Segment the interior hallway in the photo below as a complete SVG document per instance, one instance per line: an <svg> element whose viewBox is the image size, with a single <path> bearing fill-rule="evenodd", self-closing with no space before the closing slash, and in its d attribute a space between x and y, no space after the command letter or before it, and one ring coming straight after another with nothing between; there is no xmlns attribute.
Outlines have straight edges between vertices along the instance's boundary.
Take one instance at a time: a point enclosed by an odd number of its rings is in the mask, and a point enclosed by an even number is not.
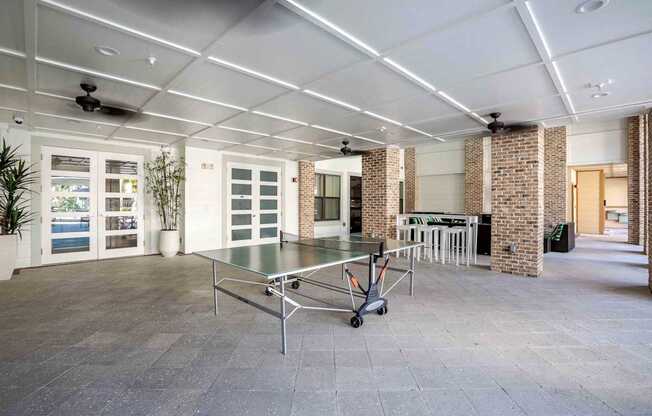
<svg viewBox="0 0 652 416"><path fill-rule="evenodd" d="M623 415L646 414L652 407L652 311L647 284L646 259L634 245L579 238L574 252L545 254L545 276L535 279L487 272L484 267L468 268L419 263L415 298L408 297L406 284L389 297L389 315L368 317L361 329L350 328L347 314L315 315L299 311L289 322L290 352L285 358L278 353L278 322L250 307L221 297L221 317L213 317L208 262L194 256L180 256L164 261L154 256L66 265L27 270L4 285L0 297L0 415L69 415L84 414L117 415L257 414L296 415L400 414L419 415ZM259 295L259 299L276 308L278 301ZM258 288L241 288L256 296ZM339 273L333 272L333 282L339 281Z"/></svg>

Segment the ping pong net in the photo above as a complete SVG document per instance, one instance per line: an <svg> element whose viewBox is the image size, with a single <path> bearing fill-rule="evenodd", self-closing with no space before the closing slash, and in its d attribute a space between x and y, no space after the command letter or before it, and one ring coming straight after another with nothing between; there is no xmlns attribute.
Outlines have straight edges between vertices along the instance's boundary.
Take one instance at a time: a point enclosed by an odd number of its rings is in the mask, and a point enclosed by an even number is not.
<svg viewBox="0 0 652 416"><path fill-rule="evenodd" d="M383 240L369 239L371 240L364 240L360 238L353 238L345 239L341 237L333 237L310 239L302 239L297 235L280 231L280 243L282 248L284 243L293 244L341 251L356 252L363 252L374 256L374 260L384 257L384 252L385 246Z"/></svg>

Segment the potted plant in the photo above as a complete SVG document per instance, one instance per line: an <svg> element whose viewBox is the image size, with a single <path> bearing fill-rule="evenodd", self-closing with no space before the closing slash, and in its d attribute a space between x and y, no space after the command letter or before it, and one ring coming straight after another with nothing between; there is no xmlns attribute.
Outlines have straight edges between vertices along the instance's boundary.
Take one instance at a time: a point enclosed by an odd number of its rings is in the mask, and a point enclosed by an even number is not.
<svg viewBox="0 0 652 416"><path fill-rule="evenodd" d="M32 221L33 215L29 210L30 202L27 197L31 192L31 187L36 178L31 165L19 157L18 152L19 146L15 148L6 144L4 138L0 150L0 280L7 280L11 278L16 264L18 237L22 238L22 229Z"/></svg>
<svg viewBox="0 0 652 416"><path fill-rule="evenodd" d="M178 227L178 222L181 206L181 183L185 178L185 164L183 158L177 159L173 157L168 149L162 149L160 154L153 160L145 164L146 191L153 196L162 227L159 242L159 250L164 257L172 257L178 253L180 243Z"/></svg>

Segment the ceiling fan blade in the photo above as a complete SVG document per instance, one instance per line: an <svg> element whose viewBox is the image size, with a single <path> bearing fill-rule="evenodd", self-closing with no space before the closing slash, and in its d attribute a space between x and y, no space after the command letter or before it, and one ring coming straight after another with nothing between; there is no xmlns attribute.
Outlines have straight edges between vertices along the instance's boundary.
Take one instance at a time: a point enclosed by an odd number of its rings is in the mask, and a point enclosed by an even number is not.
<svg viewBox="0 0 652 416"><path fill-rule="evenodd" d="M112 116L124 116L129 114L133 112L123 109L123 108L108 106L102 105L97 111L105 115Z"/></svg>

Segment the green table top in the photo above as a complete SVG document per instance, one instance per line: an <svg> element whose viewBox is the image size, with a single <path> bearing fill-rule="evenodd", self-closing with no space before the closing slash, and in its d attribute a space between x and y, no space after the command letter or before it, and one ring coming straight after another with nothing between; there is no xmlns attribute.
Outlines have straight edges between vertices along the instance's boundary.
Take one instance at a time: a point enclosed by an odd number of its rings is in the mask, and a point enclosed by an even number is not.
<svg viewBox="0 0 652 416"><path fill-rule="evenodd" d="M396 240L366 240L350 237L337 237L333 238L301 240L294 242L276 243L220 249L199 252L195 254L223 264L262 275L269 279L275 278L286 275L310 271L326 267L368 259L370 254L378 254L379 243L383 241L385 253L393 253L422 245L416 242Z"/></svg>

